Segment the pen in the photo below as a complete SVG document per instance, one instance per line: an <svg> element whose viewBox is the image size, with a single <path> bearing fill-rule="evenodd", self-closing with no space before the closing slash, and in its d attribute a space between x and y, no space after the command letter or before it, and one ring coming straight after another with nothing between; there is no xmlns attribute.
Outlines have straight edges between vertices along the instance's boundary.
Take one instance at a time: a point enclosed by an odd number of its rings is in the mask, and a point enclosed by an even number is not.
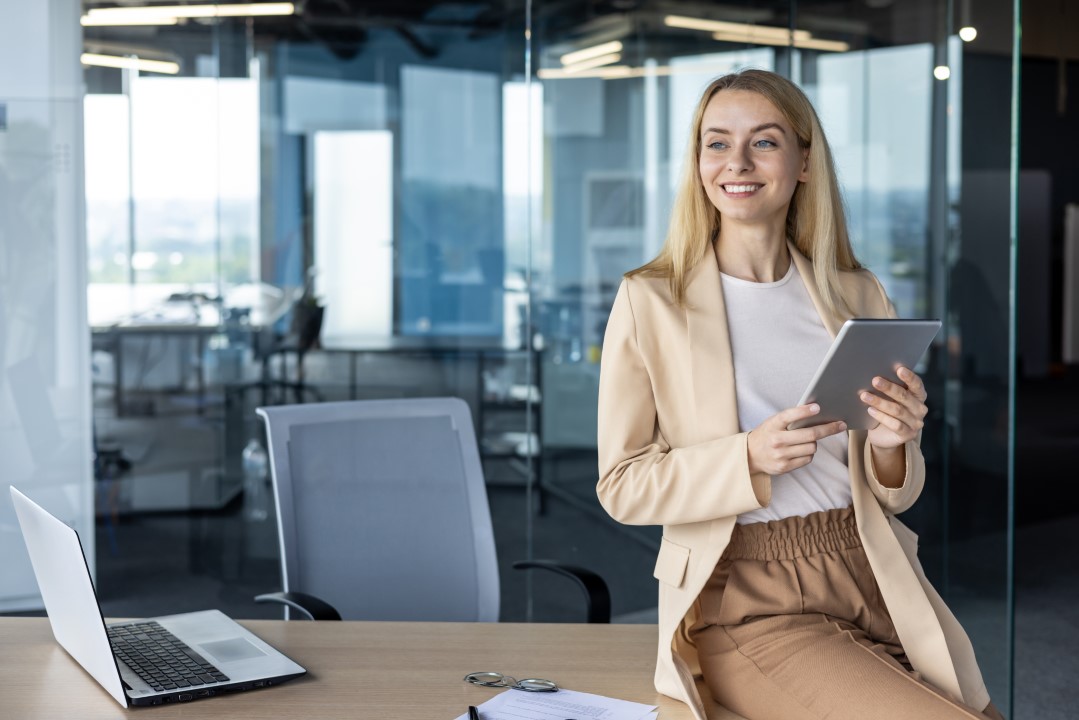
<svg viewBox="0 0 1079 720"><path fill-rule="evenodd" d="M478 711L476 707L470 705L468 708L468 716L469 720L481 720Z"/></svg>

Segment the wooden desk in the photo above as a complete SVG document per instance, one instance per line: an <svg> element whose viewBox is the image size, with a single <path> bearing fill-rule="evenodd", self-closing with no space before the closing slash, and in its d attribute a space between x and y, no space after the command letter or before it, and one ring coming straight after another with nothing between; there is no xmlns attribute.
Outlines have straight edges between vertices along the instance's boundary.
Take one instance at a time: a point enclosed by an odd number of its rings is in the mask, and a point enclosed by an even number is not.
<svg viewBox="0 0 1079 720"><path fill-rule="evenodd" d="M573 689L659 706L661 720L692 720L688 706L656 693L653 686L656 627L639 625L416 623L243 621L245 626L308 669L307 676L272 688L176 705L124 710L55 643L45 618L0 618L0 677L4 677L0 716L22 720L168 718L317 718L321 720L453 720L471 704L478 705L500 691L469 685L461 680L468 671L498 671L518 677L545 677Z"/></svg>

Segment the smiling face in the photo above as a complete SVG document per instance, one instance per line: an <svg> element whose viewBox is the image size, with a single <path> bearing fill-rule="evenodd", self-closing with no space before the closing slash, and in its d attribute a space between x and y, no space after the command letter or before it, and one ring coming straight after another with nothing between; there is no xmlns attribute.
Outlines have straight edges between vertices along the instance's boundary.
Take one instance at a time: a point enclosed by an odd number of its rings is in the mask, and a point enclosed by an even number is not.
<svg viewBox="0 0 1079 720"><path fill-rule="evenodd" d="M781 112L765 97L755 92L726 89L716 93L705 108L701 126L700 178L708 198L720 212L724 229L734 225L773 227L782 233L789 206L798 183L808 180L807 149L802 148L792 128Z"/></svg>

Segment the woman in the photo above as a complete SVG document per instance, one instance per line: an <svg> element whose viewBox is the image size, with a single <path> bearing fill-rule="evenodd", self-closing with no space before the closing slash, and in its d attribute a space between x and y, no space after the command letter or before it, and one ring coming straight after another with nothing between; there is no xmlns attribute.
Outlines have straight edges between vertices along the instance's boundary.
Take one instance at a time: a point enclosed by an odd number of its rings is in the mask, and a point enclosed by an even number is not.
<svg viewBox="0 0 1079 720"><path fill-rule="evenodd" d="M850 245L830 151L812 106L798 87L774 73L750 69L719 78L708 86L696 108L684 171L664 248L655 260L627 274L613 306L604 341L599 402L599 501L619 522L665 526L654 575L660 580L657 690L689 703L697 719L708 717L693 677L700 673L715 701L753 720L996 718L967 636L925 578L916 556L916 536L893 516L914 504L925 480L918 440L927 405L923 381L907 367L899 370L900 385L876 377L874 384L885 398L867 393L862 400L878 425L871 431L849 431L839 422L788 432L789 423L819 412L816 406L794 407L843 321L850 317L894 317L894 310L876 278L857 264Z"/></svg>

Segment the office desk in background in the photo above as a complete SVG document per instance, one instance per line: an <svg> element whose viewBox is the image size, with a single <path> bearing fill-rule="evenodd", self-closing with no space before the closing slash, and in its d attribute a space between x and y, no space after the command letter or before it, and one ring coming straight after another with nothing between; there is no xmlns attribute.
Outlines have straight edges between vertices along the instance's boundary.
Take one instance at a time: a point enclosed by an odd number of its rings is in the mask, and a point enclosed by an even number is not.
<svg viewBox="0 0 1079 720"><path fill-rule="evenodd" d="M178 340L193 340L195 348L192 354L199 414L203 412L207 381L204 359L208 339L213 335L237 333L241 342L249 343L254 334L277 323L299 297L300 289L287 291L262 283L244 284L233 287L221 298L211 298L188 287L163 285L125 286L91 283L89 290L90 322L94 349L109 353L113 359L113 382L117 417L125 415L124 392L125 339L146 341L152 338L172 342ZM181 344L178 362L181 386L187 369Z"/></svg>
<svg viewBox="0 0 1079 720"><path fill-rule="evenodd" d="M650 625L323 622L245 621L241 623L309 670L305 677L271 688L168 706L124 710L55 643L46 618L0 618L0 677L4 678L0 715L21 720L97 720L235 718L317 718L321 720L454 720L470 705L479 705L501 691L463 683L465 673L492 670L519 677L548 678L571 689L659 706L660 720L691 720L689 707L655 692L653 682L657 629Z"/></svg>
<svg viewBox="0 0 1079 720"><path fill-rule="evenodd" d="M113 360L113 391L116 416L121 417L127 414L124 395L124 363L125 357L124 340L130 338L191 338L195 343L196 395L199 413L203 411L206 392L206 381L201 359L205 351L207 338L221 331L216 312L210 317L196 319L189 322L175 322L127 321L106 326L92 327L92 348L109 353ZM182 358L179 362L181 381L186 372Z"/></svg>

